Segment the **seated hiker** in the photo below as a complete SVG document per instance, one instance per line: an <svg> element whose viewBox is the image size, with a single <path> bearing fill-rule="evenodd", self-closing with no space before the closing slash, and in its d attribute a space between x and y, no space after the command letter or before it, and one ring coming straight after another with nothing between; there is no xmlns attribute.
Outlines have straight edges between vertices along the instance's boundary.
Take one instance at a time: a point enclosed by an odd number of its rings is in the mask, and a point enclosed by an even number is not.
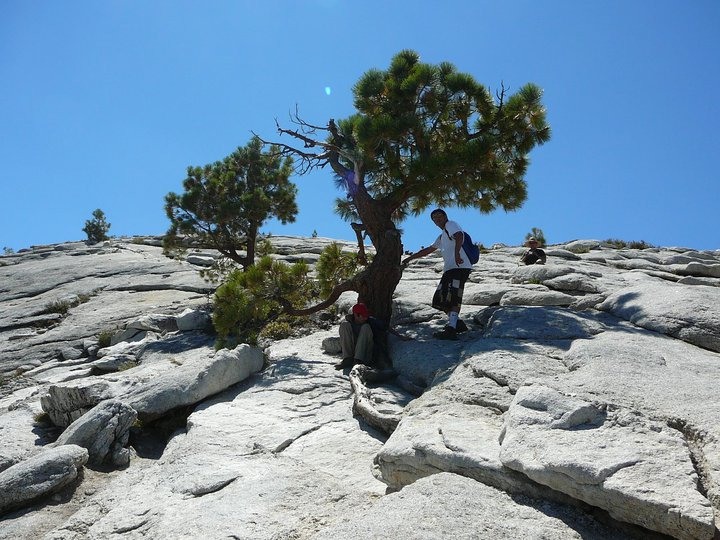
<svg viewBox="0 0 720 540"><path fill-rule="evenodd" d="M340 324L339 331L343 360L335 365L336 369L350 368L356 364L364 364L370 366L380 365L384 367L391 363L387 351L387 331L403 339L410 339L390 328L386 322L371 316L367 307L364 303L356 303L350 312Z"/></svg>
<svg viewBox="0 0 720 540"><path fill-rule="evenodd" d="M520 262L526 265L539 264L545 264L546 260L546 256L545 251L538 247L538 240L534 237L530 237L527 242L528 250L521 256Z"/></svg>

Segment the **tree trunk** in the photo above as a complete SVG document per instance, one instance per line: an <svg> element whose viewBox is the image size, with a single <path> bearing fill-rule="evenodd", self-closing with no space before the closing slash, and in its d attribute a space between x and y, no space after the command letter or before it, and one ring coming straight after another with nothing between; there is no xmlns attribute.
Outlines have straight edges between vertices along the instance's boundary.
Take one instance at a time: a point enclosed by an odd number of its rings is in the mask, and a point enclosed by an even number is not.
<svg viewBox="0 0 720 540"><path fill-rule="evenodd" d="M392 209L381 201L372 199L362 185L355 198L356 207L376 250L376 254L366 271L362 273L358 280L358 300L366 304L372 315L389 322L392 314L392 297L402 275L401 262L403 251L400 233L391 219Z"/></svg>

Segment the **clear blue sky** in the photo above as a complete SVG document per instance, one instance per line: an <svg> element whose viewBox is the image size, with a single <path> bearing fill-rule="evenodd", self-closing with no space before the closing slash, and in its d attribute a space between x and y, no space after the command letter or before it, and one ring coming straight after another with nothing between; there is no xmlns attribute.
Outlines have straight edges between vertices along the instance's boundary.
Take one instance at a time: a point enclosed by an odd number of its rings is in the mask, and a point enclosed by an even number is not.
<svg viewBox="0 0 720 540"><path fill-rule="evenodd" d="M532 227L541 228L550 244L579 238L641 240L657 245L720 249L718 159L720 152L720 3L716 0L546 0L447 0L234 0L123 0L1 0L0 13L0 246L14 249L86 238L82 228L94 209L102 208L111 224L110 235L163 234L169 225L163 210L164 195L181 189L187 166L216 162L248 142L253 131L268 139L275 139L275 118L285 124L297 105L303 118L318 125L353 114L351 87L368 68L386 69L393 55L405 48L416 50L427 63L449 61L495 91L502 84L512 92L528 81L541 85L553 134L549 143L532 151L528 174L529 198L518 212L483 215L475 211L448 211L478 242L519 245ZM328 171L296 178L300 213L294 225L265 224L264 232L353 239L352 230L332 212L332 202L338 194ZM426 214L402 223L406 250L429 244L438 232Z"/></svg>

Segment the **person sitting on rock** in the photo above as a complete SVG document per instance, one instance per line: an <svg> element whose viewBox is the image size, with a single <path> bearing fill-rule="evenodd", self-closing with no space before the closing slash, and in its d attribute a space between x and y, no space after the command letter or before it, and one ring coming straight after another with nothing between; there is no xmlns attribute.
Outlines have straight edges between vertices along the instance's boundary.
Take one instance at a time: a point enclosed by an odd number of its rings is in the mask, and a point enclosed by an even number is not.
<svg viewBox="0 0 720 540"><path fill-rule="evenodd" d="M537 239L534 237L530 237L527 241L528 250L521 257L519 262L526 265L539 264L546 264L546 255L543 249L539 248Z"/></svg>
<svg viewBox="0 0 720 540"><path fill-rule="evenodd" d="M340 342L343 360L335 365L335 369L351 368L356 364L364 364L369 366L390 367L391 363L387 351L387 331L403 339L410 339L393 330L385 321L371 316L367 307L364 303L356 303L350 312L340 324L339 328Z"/></svg>

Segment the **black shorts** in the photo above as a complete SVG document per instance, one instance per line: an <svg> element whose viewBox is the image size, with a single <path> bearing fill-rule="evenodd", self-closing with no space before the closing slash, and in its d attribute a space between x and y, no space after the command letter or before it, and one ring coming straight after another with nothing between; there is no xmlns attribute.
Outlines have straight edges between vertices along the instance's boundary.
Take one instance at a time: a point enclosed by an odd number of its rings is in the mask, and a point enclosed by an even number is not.
<svg viewBox="0 0 720 540"><path fill-rule="evenodd" d="M444 273L433 296L432 305L433 308L446 312L453 306L461 306L462 300L464 285L468 279L472 269L457 268L449 270Z"/></svg>

